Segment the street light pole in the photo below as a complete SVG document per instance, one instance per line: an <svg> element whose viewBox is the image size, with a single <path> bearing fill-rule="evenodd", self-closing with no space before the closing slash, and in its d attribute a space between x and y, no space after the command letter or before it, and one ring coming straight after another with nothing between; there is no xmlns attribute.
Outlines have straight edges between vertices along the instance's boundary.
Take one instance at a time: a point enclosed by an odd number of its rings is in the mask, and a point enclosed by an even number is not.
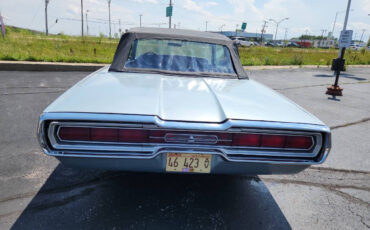
<svg viewBox="0 0 370 230"><path fill-rule="evenodd" d="M140 27L142 27L142 16L144 15L141 14L139 15L140 19Z"/></svg>
<svg viewBox="0 0 370 230"><path fill-rule="evenodd" d="M172 11L171 14L169 17L169 29L171 29L171 25ZM170 0L169 7L172 7L172 0Z"/></svg>
<svg viewBox="0 0 370 230"><path fill-rule="evenodd" d="M108 0L108 4L109 14L109 38L111 38L111 15L110 8L111 0Z"/></svg>
<svg viewBox="0 0 370 230"><path fill-rule="evenodd" d="M334 38L334 31L336 23L337 17L340 12L336 12L336 14L333 26L332 31L332 35Z"/></svg>
<svg viewBox="0 0 370 230"><path fill-rule="evenodd" d="M336 14L333 26L332 33L333 38L334 36L334 31L335 27L338 14L344 13L346 11L340 11L336 12ZM353 11L353 9L349 10L352 11Z"/></svg>
<svg viewBox="0 0 370 230"><path fill-rule="evenodd" d="M207 31L208 27L207 29L208 25L208 21L206 21L206 27L205 31L207 32Z"/></svg>
<svg viewBox="0 0 370 230"><path fill-rule="evenodd" d="M46 33L47 37L48 35L48 22L47 9L49 2L49 0L45 0L45 19Z"/></svg>
<svg viewBox="0 0 370 230"><path fill-rule="evenodd" d="M362 34L360 40L361 43L362 41L362 40L364 33L366 30L364 29L362 29Z"/></svg>
<svg viewBox="0 0 370 230"><path fill-rule="evenodd" d="M86 18L86 35L87 37L89 33L88 32L88 14L89 10L86 10L86 14L85 12Z"/></svg>
<svg viewBox="0 0 370 230"><path fill-rule="evenodd" d="M82 38L84 36L84 32L83 17L83 0L81 0L81 34Z"/></svg>
<svg viewBox="0 0 370 230"><path fill-rule="evenodd" d="M290 19L288 17L283 19L282 19L279 21L277 21L273 19L269 19L269 21L271 21L275 23L276 24L275 39L274 38L275 42L277 38L277 34L278 28L280 23L284 21Z"/></svg>

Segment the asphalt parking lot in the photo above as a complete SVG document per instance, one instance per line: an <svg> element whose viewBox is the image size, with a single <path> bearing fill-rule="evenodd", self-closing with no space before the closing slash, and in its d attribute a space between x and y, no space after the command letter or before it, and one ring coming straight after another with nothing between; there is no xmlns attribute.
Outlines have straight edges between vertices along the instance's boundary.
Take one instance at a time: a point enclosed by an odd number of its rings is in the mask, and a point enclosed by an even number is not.
<svg viewBox="0 0 370 230"><path fill-rule="evenodd" d="M72 169L59 164L57 160L42 153L36 140L36 131L38 116L46 106L67 89L88 74L80 72L0 72L0 229L200 229L370 229L370 68L351 68L340 78L340 84L344 89L344 96L333 100L324 94L327 86L334 82L331 70L316 69L294 69L249 71L250 77L275 89L318 117L332 128L333 147L328 159L323 165L312 167L296 175L250 176L235 176L140 174Z"/></svg>

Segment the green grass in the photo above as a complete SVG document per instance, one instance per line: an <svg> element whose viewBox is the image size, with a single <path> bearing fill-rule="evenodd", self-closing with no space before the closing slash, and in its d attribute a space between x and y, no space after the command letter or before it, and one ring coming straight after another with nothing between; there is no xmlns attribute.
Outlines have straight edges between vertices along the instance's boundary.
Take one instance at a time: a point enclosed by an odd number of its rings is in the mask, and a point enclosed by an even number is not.
<svg viewBox="0 0 370 230"><path fill-rule="evenodd" d="M59 35L53 35L47 36L43 33L12 27L6 27L6 39L0 38L0 60L31 61L68 62L83 63L111 63L119 40L100 37L87 37L83 38L75 36ZM242 64L250 66L253 65L330 65L332 59L337 57L338 50L332 49L323 49L309 48L305 49L291 48L251 47L253 48L240 48L240 56ZM360 51L355 51L347 50L345 56L346 60L346 64L370 64L370 52L364 49Z"/></svg>
<svg viewBox="0 0 370 230"><path fill-rule="evenodd" d="M0 60L36 61L64 62L87 63L109 63L111 62L118 43L118 39L109 39L101 37L86 37L84 38L72 36L60 35L55 35L47 36L41 33L34 32L27 30L16 28L7 27L5 39L0 38Z"/></svg>
<svg viewBox="0 0 370 230"><path fill-rule="evenodd" d="M261 47L253 47L251 48L240 48L239 52L241 61L243 65L251 66L256 65L331 65L332 59L338 56L338 49L329 49L307 48L303 49L299 48L283 48ZM346 50L345 57L347 65L363 65L370 64L370 52L363 48L361 51Z"/></svg>

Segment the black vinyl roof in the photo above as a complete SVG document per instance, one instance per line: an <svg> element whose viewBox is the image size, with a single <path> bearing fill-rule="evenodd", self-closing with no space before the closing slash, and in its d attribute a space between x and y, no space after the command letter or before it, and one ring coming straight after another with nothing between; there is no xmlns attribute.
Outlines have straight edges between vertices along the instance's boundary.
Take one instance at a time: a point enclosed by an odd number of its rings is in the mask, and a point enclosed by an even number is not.
<svg viewBox="0 0 370 230"><path fill-rule="evenodd" d="M244 70L239 58L238 48L236 43L224 35L216 33L205 32L190 30L176 29L154 28L140 27L142 28L133 28L123 34L119 43L111 65L108 71L131 72L134 70L125 68L124 64L128 58L132 45L136 39L171 39L189 41L208 43L218 44L226 46L229 50L235 71L238 78L249 78ZM191 75L194 76L213 75L215 76L220 75L224 76L226 74L218 73L213 73L181 72L177 72L173 74ZM164 70L140 69L141 72L150 72L167 73L171 74L171 72Z"/></svg>
<svg viewBox="0 0 370 230"><path fill-rule="evenodd" d="M202 39L206 42L210 39L214 40L227 41L231 41L231 39L230 39L224 35L216 33L206 32L191 30L177 29L159 28L139 27L138 27L128 30L128 32L135 33L152 34L170 36L178 36L192 38Z"/></svg>

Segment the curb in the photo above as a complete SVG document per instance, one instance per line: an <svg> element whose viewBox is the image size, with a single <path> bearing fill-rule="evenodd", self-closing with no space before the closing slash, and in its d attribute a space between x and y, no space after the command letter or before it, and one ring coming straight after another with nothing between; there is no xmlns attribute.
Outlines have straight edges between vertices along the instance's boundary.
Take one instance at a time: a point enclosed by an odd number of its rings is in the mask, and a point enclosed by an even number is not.
<svg viewBox="0 0 370 230"><path fill-rule="evenodd" d="M0 71L81 71L92 72L97 70L107 65L108 64L79 63L71 63L49 62L39 62L17 61L0 61Z"/></svg>
<svg viewBox="0 0 370 230"><path fill-rule="evenodd" d="M301 69L305 68L318 69L330 69L331 67L332 66L322 65L304 65L300 66L294 65L287 65L285 66L243 66L245 70L264 70L283 69ZM347 65L348 68L370 68L370 65Z"/></svg>
<svg viewBox="0 0 370 230"><path fill-rule="evenodd" d="M0 61L0 71L71 71L92 72L97 70L105 66L110 65L108 64L82 63L74 63L52 62L42 62L20 61ZM327 69L331 67L324 65L305 65L301 66L293 65L288 65L286 66L243 66L245 70L252 70L250 71L259 70L287 69L315 68ZM370 65L348 65L349 68L370 68Z"/></svg>

